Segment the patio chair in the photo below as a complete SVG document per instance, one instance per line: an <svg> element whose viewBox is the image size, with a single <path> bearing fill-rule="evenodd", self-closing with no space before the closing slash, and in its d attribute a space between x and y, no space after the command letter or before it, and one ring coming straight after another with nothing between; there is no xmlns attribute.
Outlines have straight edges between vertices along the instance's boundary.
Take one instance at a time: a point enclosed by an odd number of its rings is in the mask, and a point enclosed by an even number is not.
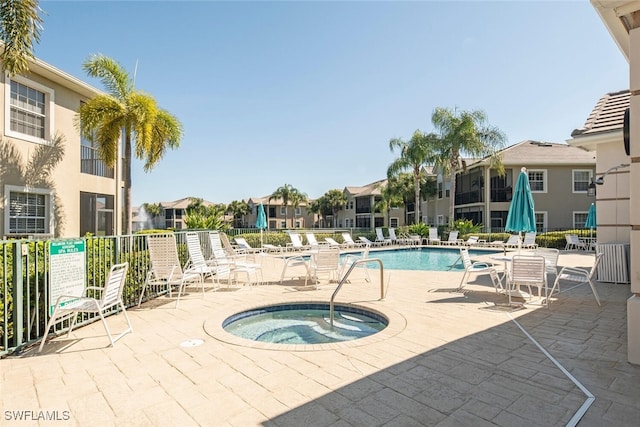
<svg viewBox="0 0 640 427"><path fill-rule="evenodd" d="M436 245L441 243L441 239L438 235L438 228L436 227L430 227L429 229L428 244L432 245Z"/></svg>
<svg viewBox="0 0 640 427"><path fill-rule="evenodd" d="M383 245L383 243L378 241L374 241L376 242L370 240L364 236L360 236L359 239L362 243L362 245L366 246L367 245L371 247L377 246L378 247Z"/></svg>
<svg viewBox="0 0 640 427"><path fill-rule="evenodd" d="M316 249L320 247L322 245L328 245L328 242L318 242L316 238L314 233L310 232L306 232L308 233L305 233L305 236L309 245L312 249Z"/></svg>
<svg viewBox="0 0 640 427"><path fill-rule="evenodd" d="M559 250L554 248L538 248L534 251L534 255L539 255L545 257L545 264L547 275L551 274L555 276L558 274L557 267L559 256Z"/></svg>
<svg viewBox="0 0 640 427"><path fill-rule="evenodd" d="M355 262L359 260L368 258L369 254L370 245L365 245L364 250L359 254L347 254L342 257L341 266L339 274L340 281L344 276L344 275L348 270ZM364 269L366 277L365 279L367 282L371 282L369 272L367 267L367 263L363 263L359 265Z"/></svg>
<svg viewBox="0 0 640 427"><path fill-rule="evenodd" d="M585 250L587 249L587 245L579 239L579 237L575 234L566 234L565 237L566 242L565 249L566 250L579 250L577 249Z"/></svg>
<svg viewBox="0 0 640 427"><path fill-rule="evenodd" d="M79 313L98 313L109 339L111 347L126 334L133 331L132 326L122 299L122 294L128 268L127 262L120 264L116 264L111 267L107 276L104 286L89 286L84 289L82 295L63 295L57 298L53 312L47 324L46 329L37 352L41 353L51 326L65 318L71 315L71 322L66 336L70 335L76 323ZM126 330L113 338L104 316L115 307L123 312L128 326ZM90 298L90 293L98 296Z"/></svg>
<svg viewBox="0 0 640 427"><path fill-rule="evenodd" d="M470 246L479 245L479 236L469 236L469 238L461 244L463 244L466 246Z"/></svg>
<svg viewBox="0 0 640 427"><path fill-rule="evenodd" d="M234 255L243 254L253 254L262 252L262 248L254 248L249 245L245 238L239 237L234 237L234 240L237 245L239 250L234 250ZM226 234L222 233L220 238L225 239L223 238L223 234L226 238ZM223 245L224 241L223 239Z"/></svg>
<svg viewBox="0 0 640 427"><path fill-rule="evenodd" d="M451 231L450 232L447 241L442 241L441 244L446 245L457 245L461 243L462 242L458 239L459 231L455 230Z"/></svg>
<svg viewBox="0 0 640 427"><path fill-rule="evenodd" d="M339 247L340 248L344 247L348 247L348 244L344 243L343 244L339 243L334 239L330 237L325 237L325 241L327 242L329 246Z"/></svg>
<svg viewBox="0 0 640 427"><path fill-rule="evenodd" d="M378 227L375 228L376 236L375 242L380 243L380 245L389 245L393 243L391 239L384 236L382 228Z"/></svg>
<svg viewBox="0 0 640 427"><path fill-rule="evenodd" d="M250 285L262 283L262 268L260 264L247 261L245 255L233 256L229 256L224 249L221 237L223 233L216 231L210 231L209 234L210 243L212 251L212 257L211 262L216 265L229 268L231 273L233 273L233 278L237 279L237 273L243 273L247 275L247 280ZM255 281L250 280L252 275L255 277Z"/></svg>
<svg viewBox="0 0 640 427"><path fill-rule="evenodd" d="M392 244L406 244L406 239L402 238L400 238L396 235L395 228L390 227L389 229L388 227L389 238L388 238Z"/></svg>
<svg viewBox="0 0 640 427"><path fill-rule="evenodd" d="M532 299L532 295L531 287L534 286L538 287L538 297L542 299L542 290L544 287L546 300L548 297L547 278L545 260L544 256L519 255L515 255L511 262L511 267L508 271L507 278L507 291L510 305L513 291L520 292L521 285L527 285L529 292L529 298Z"/></svg>
<svg viewBox="0 0 640 427"><path fill-rule="evenodd" d="M460 247L460 258L462 259L465 270L458 289L461 290L467 282L472 273L489 274L496 292L500 289L504 289L501 281L495 268L492 264L484 262L473 262L470 257L469 250L465 247Z"/></svg>
<svg viewBox="0 0 640 427"><path fill-rule="evenodd" d="M518 234L512 234L504 244L505 249L506 248L517 248L520 246L521 242L521 236Z"/></svg>
<svg viewBox="0 0 640 427"><path fill-rule="evenodd" d="M350 233L348 232L344 232L342 233L343 241L346 243L347 247L360 247L365 245L365 243L358 242L354 241Z"/></svg>
<svg viewBox="0 0 640 427"><path fill-rule="evenodd" d="M207 263L202 251L199 235L197 232L188 232L185 237L189 256L189 271L200 273L203 282L209 277L211 277L214 284L219 283L220 277L225 277L230 280L230 266L227 264Z"/></svg>
<svg viewBox="0 0 640 427"><path fill-rule="evenodd" d="M316 285L316 289L318 288L320 281L319 274L328 274L328 284L333 279L337 281L340 268L340 253L338 248L332 247L324 247L318 249L316 252L312 253L309 262L309 275ZM307 282L305 277L305 287Z"/></svg>
<svg viewBox="0 0 640 427"><path fill-rule="evenodd" d="M536 233L534 232L527 232L524 237L523 240L521 247L527 249L536 249L538 246L535 240L536 238Z"/></svg>
<svg viewBox="0 0 640 427"><path fill-rule="evenodd" d="M310 248L310 246L302 244L302 239L299 233L291 232L288 233L291 242L286 244L286 248L289 250L306 250Z"/></svg>
<svg viewBox="0 0 640 427"><path fill-rule="evenodd" d="M559 284L561 280L582 284L580 283L589 283L594 296L598 305L601 305L598 293L594 283L594 278L604 253L597 253L594 264L590 270L578 267L569 267L567 266L563 267L557 275L552 288L547 297L547 308L549 305L549 300L556 289L559 291Z"/></svg>
<svg viewBox="0 0 640 427"><path fill-rule="evenodd" d="M148 248L150 264L150 269L148 273L139 298L138 305L140 307L145 291L148 287L163 288L167 291L170 297L172 297L172 287L178 287L178 295L176 301L176 309L178 306L180 297L184 289L190 284L198 283L202 288L202 293L204 298L204 284L201 272L188 270L183 268L180 263L175 236L172 234L149 234L146 239Z"/></svg>

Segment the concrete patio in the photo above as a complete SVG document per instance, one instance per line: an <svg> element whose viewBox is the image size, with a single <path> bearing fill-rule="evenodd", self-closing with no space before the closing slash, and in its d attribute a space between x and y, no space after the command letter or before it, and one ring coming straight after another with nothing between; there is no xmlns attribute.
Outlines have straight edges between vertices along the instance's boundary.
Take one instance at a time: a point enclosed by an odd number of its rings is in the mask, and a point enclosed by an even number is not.
<svg viewBox="0 0 640 427"><path fill-rule="evenodd" d="M391 278L385 300L380 301L379 274L372 271L373 283L366 283L360 270L339 294L337 300L374 308L390 317L390 326L378 335L346 343L275 348L234 338L221 331L220 322L229 315L257 306L288 301L328 301L336 285L323 283L318 290L299 290L300 281L277 284L283 261L266 255L262 263L268 285L211 290L204 297L192 290L175 310L172 300L163 297L128 312L135 330L110 348L100 321L49 341L39 356L33 348L0 361L2 425L245 426L259 425L276 426L408 426L417 425L458 426L560 426L579 420L579 426L637 425L640 414L640 367L626 363L626 299L630 296L629 285L597 283L602 305L598 307L588 285L564 286L549 308L527 303L522 310L504 308L505 295L496 294L486 275L471 283L463 294L456 291L462 272L384 271ZM558 265L591 267L593 255L563 251ZM125 327L124 318L121 314L107 319L114 333ZM535 339L562 367L555 365L530 338ZM32 421L42 415L58 419ZM31 417L26 421L17 421L18 415ZM579 410L588 406L582 418Z"/></svg>

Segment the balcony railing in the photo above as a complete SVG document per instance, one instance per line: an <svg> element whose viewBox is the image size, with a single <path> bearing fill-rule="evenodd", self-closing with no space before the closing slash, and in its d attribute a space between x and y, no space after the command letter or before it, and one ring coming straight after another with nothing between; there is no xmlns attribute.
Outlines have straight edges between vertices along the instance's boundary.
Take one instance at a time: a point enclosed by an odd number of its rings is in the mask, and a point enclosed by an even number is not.
<svg viewBox="0 0 640 427"><path fill-rule="evenodd" d="M103 160L98 157L97 150L91 147L82 145L81 148L81 172L83 173L110 178L114 178L114 168L106 165Z"/></svg>

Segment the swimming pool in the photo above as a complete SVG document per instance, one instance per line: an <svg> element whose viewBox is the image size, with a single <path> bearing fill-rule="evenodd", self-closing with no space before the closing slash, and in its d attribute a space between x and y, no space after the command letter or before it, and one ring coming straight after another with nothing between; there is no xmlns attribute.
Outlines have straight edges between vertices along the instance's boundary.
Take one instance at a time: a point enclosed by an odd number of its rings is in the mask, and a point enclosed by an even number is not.
<svg viewBox="0 0 640 427"><path fill-rule="evenodd" d="M329 322L329 303L291 303L262 307L238 313L229 317L223 322L222 326L225 331L239 337L259 342L279 344L316 344L333 343L353 340L366 337L379 332L388 325L388 319L380 314L357 306L337 304L335 306L333 327Z"/></svg>
<svg viewBox="0 0 640 427"><path fill-rule="evenodd" d="M410 249L399 249L370 251L368 257L382 259L384 270L422 270L435 271L464 270L460 257L460 253L459 248L414 248ZM491 253L494 251L486 251L470 250L471 256ZM378 263L367 263L367 267L372 268L379 268Z"/></svg>

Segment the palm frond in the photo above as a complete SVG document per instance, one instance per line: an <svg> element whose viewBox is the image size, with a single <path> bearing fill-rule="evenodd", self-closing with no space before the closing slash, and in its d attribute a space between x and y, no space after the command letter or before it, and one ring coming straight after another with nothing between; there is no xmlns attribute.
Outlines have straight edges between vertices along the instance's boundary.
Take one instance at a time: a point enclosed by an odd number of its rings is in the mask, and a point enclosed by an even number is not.
<svg viewBox="0 0 640 427"><path fill-rule="evenodd" d="M25 182L27 186L33 186L50 188L52 184L51 176L55 168L64 157L65 149L65 140L64 136L60 134L56 134L53 138L50 144L42 144L38 145L28 162L25 169Z"/></svg>
<svg viewBox="0 0 640 427"><path fill-rule="evenodd" d="M133 89L133 82L128 73L118 62L102 54L94 54L82 64L83 68L90 77L99 78L101 82L109 93L120 101L124 101Z"/></svg>
<svg viewBox="0 0 640 427"><path fill-rule="evenodd" d="M0 65L3 71L7 71L10 75L21 74L28 70L28 60L34 58L33 51L33 44L39 42L42 26L42 19L40 15L41 10L37 0L3 0L0 4L0 38L4 44L4 49L0 54Z"/></svg>

